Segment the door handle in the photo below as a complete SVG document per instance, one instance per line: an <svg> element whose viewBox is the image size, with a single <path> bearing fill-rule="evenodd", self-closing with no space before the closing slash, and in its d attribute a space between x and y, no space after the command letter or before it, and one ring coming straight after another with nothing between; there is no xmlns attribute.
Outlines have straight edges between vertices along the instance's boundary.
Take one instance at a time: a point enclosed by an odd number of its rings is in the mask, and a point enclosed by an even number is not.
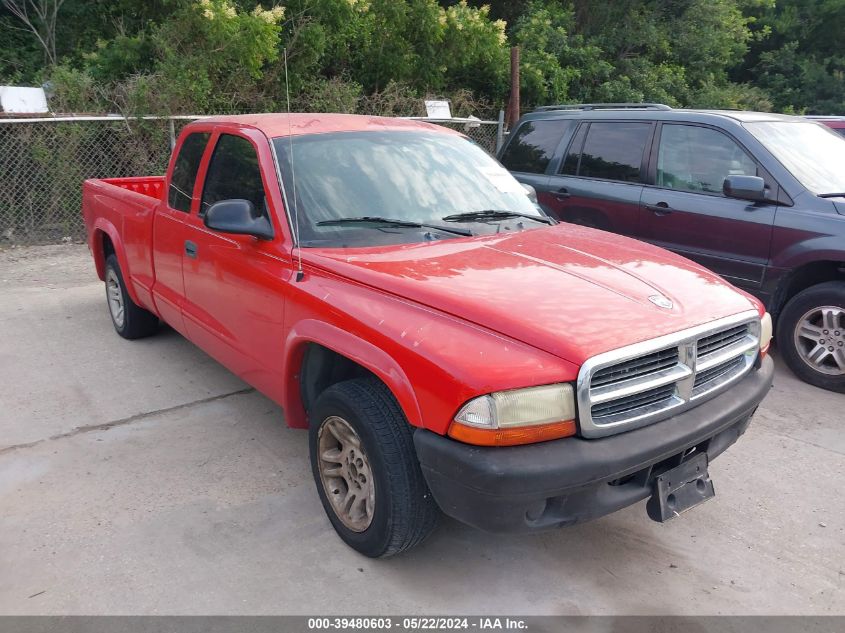
<svg viewBox="0 0 845 633"><path fill-rule="evenodd" d="M667 203L663 202L658 203L653 205L649 204L645 205L646 209L653 212L656 216L663 216L671 214L673 210Z"/></svg>
<svg viewBox="0 0 845 633"><path fill-rule="evenodd" d="M197 245L193 241L187 240L185 243L185 252L188 257L195 258L197 257Z"/></svg>
<svg viewBox="0 0 845 633"><path fill-rule="evenodd" d="M571 197L571 195L566 188L562 188L552 194L555 199L559 201L563 201Z"/></svg>

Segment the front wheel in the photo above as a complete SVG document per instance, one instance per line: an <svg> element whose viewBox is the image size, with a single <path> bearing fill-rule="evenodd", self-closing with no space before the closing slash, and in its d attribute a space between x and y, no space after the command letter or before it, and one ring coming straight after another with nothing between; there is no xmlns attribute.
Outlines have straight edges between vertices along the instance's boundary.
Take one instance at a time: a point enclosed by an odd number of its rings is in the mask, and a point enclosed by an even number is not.
<svg viewBox="0 0 845 633"><path fill-rule="evenodd" d="M779 316L776 341L785 361L792 371L805 381L816 386L841 393L845 392L845 282L836 281L822 283L802 291L789 301Z"/></svg>
<svg viewBox="0 0 845 633"><path fill-rule="evenodd" d="M439 511L428 489L419 465L413 445L411 427L389 389L375 377L350 380L331 386L319 396L311 413L309 439L312 470L322 504L336 532L347 544L364 555L375 558L395 555L420 543L436 527Z"/></svg>

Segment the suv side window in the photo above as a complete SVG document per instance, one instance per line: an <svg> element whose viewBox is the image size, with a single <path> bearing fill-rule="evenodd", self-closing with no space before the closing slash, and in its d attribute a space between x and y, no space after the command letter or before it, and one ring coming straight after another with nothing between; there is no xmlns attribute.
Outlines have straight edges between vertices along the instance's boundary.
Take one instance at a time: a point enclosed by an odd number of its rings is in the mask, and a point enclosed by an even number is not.
<svg viewBox="0 0 845 633"><path fill-rule="evenodd" d="M516 131L501 157L501 161L506 168L512 171L518 172L542 174L544 173L564 133L571 124L569 120L534 120L524 122Z"/></svg>
<svg viewBox="0 0 845 633"><path fill-rule="evenodd" d="M584 142L585 137L590 124L588 123L582 123L570 143L568 151L560 169L560 173L566 175L577 175L579 163Z"/></svg>
<svg viewBox="0 0 845 633"><path fill-rule="evenodd" d="M669 189L700 193L721 194L724 179L730 175L757 176L757 166L753 159L735 142L725 134L713 129L693 125L663 124L661 132L658 153L656 186Z"/></svg>
<svg viewBox="0 0 845 633"><path fill-rule="evenodd" d="M183 143L174 164L168 195L168 205L173 209L188 213L191 209L192 196L198 170L202 157L210 136L207 132L190 134Z"/></svg>
<svg viewBox="0 0 845 633"><path fill-rule="evenodd" d="M242 137L226 134L222 134L219 138L211 158L204 186L200 211L201 216L215 202L232 199L245 199L253 203L257 213L266 213L266 199L256 151L250 142Z"/></svg>
<svg viewBox="0 0 845 633"><path fill-rule="evenodd" d="M589 127L579 162L577 176L625 182L642 182L642 163L645 150L650 138L653 125L651 122L592 122Z"/></svg>

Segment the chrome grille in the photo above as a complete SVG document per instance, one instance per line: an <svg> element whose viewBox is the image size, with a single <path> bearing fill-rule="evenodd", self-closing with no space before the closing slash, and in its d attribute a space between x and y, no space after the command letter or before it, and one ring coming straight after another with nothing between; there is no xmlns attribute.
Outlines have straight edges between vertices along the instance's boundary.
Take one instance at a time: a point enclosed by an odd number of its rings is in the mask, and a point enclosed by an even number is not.
<svg viewBox="0 0 845 633"><path fill-rule="evenodd" d="M727 361L697 373L695 379L693 387L693 398L701 394L705 391L715 386L715 382L725 378L729 378L737 370L741 369L743 364L743 357L736 357Z"/></svg>
<svg viewBox="0 0 845 633"><path fill-rule="evenodd" d="M744 338L748 332L748 324L742 324L742 325L727 329L727 330L701 338L697 344L697 352L699 356L703 356L734 344Z"/></svg>
<svg viewBox="0 0 845 633"><path fill-rule="evenodd" d="M675 366L678 361L678 349L674 347L659 351L615 365L601 369L594 374L592 380L592 386L595 387L657 372Z"/></svg>
<svg viewBox="0 0 845 633"><path fill-rule="evenodd" d="M579 373L577 394L581 432L585 437L599 437L643 426L669 417L714 395L749 371L756 359L759 347L760 321L757 312L748 312L702 326L602 354L587 361Z"/></svg>
<svg viewBox="0 0 845 633"><path fill-rule="evenodd" d="M629 396L617 399L601 404L592 406L592 414L593 418L606 417L621 414L647 406L658 404L674 396L675 390L674 385L667 385Z"/></svg>

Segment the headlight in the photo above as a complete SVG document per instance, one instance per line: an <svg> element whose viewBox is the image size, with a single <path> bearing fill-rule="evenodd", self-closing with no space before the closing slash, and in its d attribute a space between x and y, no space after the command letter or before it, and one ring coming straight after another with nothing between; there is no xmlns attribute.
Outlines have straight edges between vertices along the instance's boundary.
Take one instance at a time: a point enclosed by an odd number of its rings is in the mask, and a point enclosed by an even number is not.
<svg viewBox="0 0 845 633"><path fill-rule="evenodd" d="M773 335L773 329L772 320L770 315L767 311L761 319L760 330L760 350L761 356L767 354Z"/></svg>
<svg viewBox="0 0 845 633"><path fill-rule="evenodd" d="M498 392L475 398L466 403L457 413L449 429L449 436L460 441L477 445L500 446L538 442L573 435L575 431L575 415L574 392L572 385L568 383Z"/></svg>

